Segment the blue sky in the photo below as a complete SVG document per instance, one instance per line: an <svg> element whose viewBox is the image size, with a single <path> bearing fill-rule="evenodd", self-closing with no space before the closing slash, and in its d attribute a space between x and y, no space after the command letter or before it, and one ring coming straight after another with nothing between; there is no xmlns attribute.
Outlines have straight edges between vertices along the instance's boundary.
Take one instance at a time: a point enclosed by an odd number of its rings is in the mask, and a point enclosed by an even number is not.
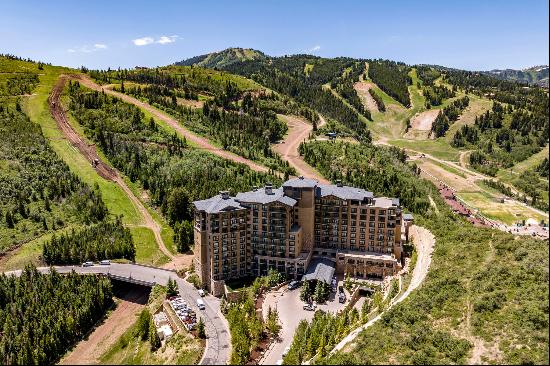
<svg viewBox="0 0 550 366"><path fill-rule="evenodd" d="M123 67L164 65L193 56L234 46L258 49L275 56L298 53L311 53L325 57L346 56L368 58L386 58L411 64L426 63L475 70L499 68L520 68L549 63L548 0L502 1L465 0L447 1L418 0L312 1L263 0L251 1L116 1L37 1L1 0L0 5L0 53L10 53L56 64L76 67L82 65L92 68Z"/></svg>

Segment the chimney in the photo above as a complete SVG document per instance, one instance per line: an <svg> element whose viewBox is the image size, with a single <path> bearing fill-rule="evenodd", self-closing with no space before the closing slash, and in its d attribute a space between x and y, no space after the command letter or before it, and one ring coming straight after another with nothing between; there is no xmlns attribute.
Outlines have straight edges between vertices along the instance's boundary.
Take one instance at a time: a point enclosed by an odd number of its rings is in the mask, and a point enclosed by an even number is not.
<svg viewBox="0 0 550 366"><path fill-rule="evenodd" d="M221 195L222 199L229 199L229 191L220 191L219 194Z"/></svg>
<svg viewBox="0 0 550 366"><path fill-rule="evenodd" d="M336 186L339 187L343 187L342 183L340 179L339 179L337 180L336 181Z"/></svg>
<svg viewBox="0 0 550 366"><path fill-rule="evenodd" d="M273 194L272 189L272 185L271 183L267 183L265 186L265 192L268 196L269 195Z"/></svg>

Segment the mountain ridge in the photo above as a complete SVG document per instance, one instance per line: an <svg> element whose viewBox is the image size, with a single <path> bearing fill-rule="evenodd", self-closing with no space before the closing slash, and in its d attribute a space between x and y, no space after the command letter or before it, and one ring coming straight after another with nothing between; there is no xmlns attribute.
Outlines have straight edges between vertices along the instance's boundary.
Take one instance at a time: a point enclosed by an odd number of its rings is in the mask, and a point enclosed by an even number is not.
<svg viewBox="0 0 550 366"><path fill-rule="evenodd" d="M192 57L181 61L175 62L175 65L182 66L198 66L208 68L222 68L238 62L250 60L256 60L269 58L263 52L250 48L233 47L222 50Z"/></svg>

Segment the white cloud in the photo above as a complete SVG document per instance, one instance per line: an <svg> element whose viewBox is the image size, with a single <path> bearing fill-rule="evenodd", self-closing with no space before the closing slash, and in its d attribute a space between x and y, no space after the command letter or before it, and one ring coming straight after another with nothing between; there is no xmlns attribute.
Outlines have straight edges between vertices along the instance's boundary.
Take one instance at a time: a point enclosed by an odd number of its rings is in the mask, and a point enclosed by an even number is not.
<svg viewBox="0 0 550 366"><path fill-rule="evenodd" d="M180 37L177 35L172 35L168 36L165 35L161 36L155 40L155 38L149 36L136 39L133 40L134 45L139 46L144 46L156 43L164 45L176 42L176 40Z"/></svg>
<svg viewBox="0 0 550 366"><path fill-rule="evenodd" d="M174 43L178 37L177 35L174 35L170 36L162 36L155 42L161 44L165 44Z"/></svg>
<svg viewBox="0 0 550 366"><path fill-rule="evenodd" d="M317 45L307 50L308 53L314 53L320 50L321 48L321 46Z"/></svg>
<svg viewBox="0 0 550 366"><path fill-rule="evenodd" d="M154 42L154 39L151 37L141 37L143 38L134 39L132 42L137 46L144 46L150 44Z"/></svg>
<svg viewBox="0 0 550 366"><path fill-rule="evenodd" d="M72 48L68 49L67 50L68 53L77 53L75 52L89 53L94 52L99 50L103 50L109 48L104 44L97 43L92 46L86 45L79 47Z"/></svg>

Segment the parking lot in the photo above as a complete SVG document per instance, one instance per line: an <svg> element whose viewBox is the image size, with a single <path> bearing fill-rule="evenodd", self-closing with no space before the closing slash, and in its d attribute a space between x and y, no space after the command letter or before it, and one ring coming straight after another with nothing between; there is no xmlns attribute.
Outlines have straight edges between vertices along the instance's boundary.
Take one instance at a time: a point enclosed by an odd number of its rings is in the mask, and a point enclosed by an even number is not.
<svg viewBox="0 0 550 366"><path fill-rule="evenodd" d="M193 329L196 324L196 313L190 308L185 300L178 296L175 296L168 299L171 307L174 311L178 317L187 329L189 331Z"/></svg>
<svg viewBox="0 0 550 366"><path fill-rule="evenodd" d="M304 319L310 321L313 317L315 311L308 311L303 309L305 303L300 300L300 295L301 287L289 291L287 286L285 286L277 291L268 293L264 301L262 309L265 318L269 306L273 309L277 309L282 327L280 333L280 339L272 344L262 359L260 364L274 365L280 360L286 347L290 346L296 329L300 321ZM324 304L317 304L317 309L327 312L336 312L342 310L349 299L349 294L346 293L347 299L346 303L339 303L338 298L338 292L331 292L328 301ZM343 285L341 277L338 280L338 287Z"/></svg>

